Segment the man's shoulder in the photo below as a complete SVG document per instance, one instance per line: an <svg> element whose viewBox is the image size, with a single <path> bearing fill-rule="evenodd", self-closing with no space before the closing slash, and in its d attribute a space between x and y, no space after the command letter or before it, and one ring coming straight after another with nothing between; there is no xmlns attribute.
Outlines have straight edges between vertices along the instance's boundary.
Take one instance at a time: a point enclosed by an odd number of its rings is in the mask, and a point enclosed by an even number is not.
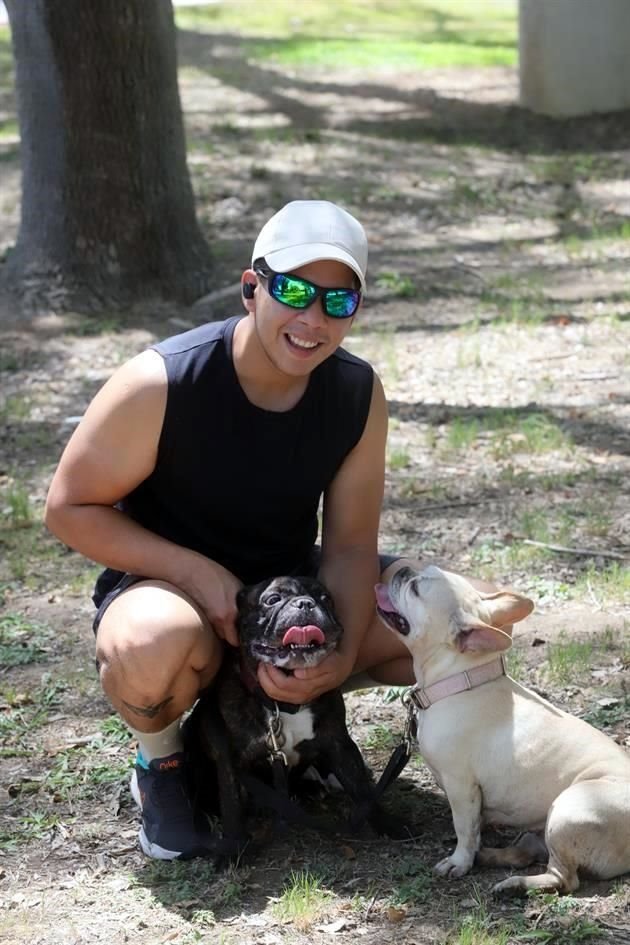
<svg viewBox="0 0 630 945"><path fill-rule="evenodd" d="M373 368L370 363L345 349L339 346L333 354L331 359L333 363L337 363L343 370L347 366L348 370L359 370L371 376L373 373Z"/></svg>
<svg viewBox="0 0 630 945"><path fill-rule="evenodd" d="M208 322L179 334L171 336L150 346L164 357L187 353L200 348L215 346L226 338L230 337L235 325L241 316L235 316L225 320L214 322Z"/></svg>

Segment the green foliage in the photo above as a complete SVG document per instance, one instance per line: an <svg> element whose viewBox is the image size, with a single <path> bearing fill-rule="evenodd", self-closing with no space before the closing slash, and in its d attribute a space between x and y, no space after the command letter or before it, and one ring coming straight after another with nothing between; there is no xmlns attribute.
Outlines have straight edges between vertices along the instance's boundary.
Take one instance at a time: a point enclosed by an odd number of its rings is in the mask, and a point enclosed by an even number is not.
<svg viewBox="0 0 630 945"><path fill-rule="evenodd" d="M407 450L403 448L391 448L393 449L388 449L387 462L388 467L392 470L399 470L409 466L411 458Z"/></svg>
<svg viewBox="0 0 630 945"><path fill-rule="evenodd" d="M553 450L568 449L572 442L570 437L553 418L538 412L524 414L508 410L491 412L485 415L465 418L456 417L448 424L444 446L446 452L468 449L474 444L487 445L496 459L502 459L518 453L541 453Z"/></svg>
<svg viewBox="0 0 630 945"><path fill-rule="evenodd" d="M311 0L297 9L290 0L275 0L270 4L248 4L247 17L243 17L240 4L218 4L206 7L176 9L176 17L179 27L211 32L234 32L243 36L247 58L260 63L271 61L286 66L301 68L316 67L335 70L360 67L410 69L451 66L513 65L516 61L516 11L510 7L500 8L488 0L481 0L472 7L452 0L391 0L387 4L371 3L366 15L365 4L346 0L333 4L325 0Z"/></svg>
<svg viewBox="0 0 630 945"><path fill-rule="evenodd" d="M621 601L630 600L630 568L626 565L615 561L601 569L593 563L589 564L588 568L576 583L576 591L581 594L589 594L607 600Z"/></svg>
<svg viewBox="0 0 630 945"><path fill-rule="evenodd" d="M328 909L334 894L324 888L320 878L308 870L297 871L292 873L273 909L274 914L283 921L289 921L301 928L307 928Z"/></svg>
<svg viewBox="0 0 630 945"><path fill-rule="evenodd" d="M546 652L546 674L555 682L563 685L574 682L582 675L589 671L592 666L593 654L593 644L589 641L583 641L569 640L565 634L561 632L559 642L548 644Z"/></svg>
<svg viewBox="0 0 630 945"><path fill-rule="evenodd" d="M393 877L396 887L390 899L392 905L397 906L408 904L418 904L426 902L432 894L435 877L430 867L418 861L417 857L404 858L394 870Z"/></svg>
<svg viewBox="0 0 630 945"><path fill-rule="evenodd" d="M47 659L51 637L51 630L43 624L31 621L18 614L8 613L0 616L0 665L6 668L37 662L41 662Z"/></svg>
<svg viewBox="0 0 630 945"><path fill-rule="evenodd" d="M381 289L387 290L389 294L395 297L405 298L412 297L417 294L417 290L413 280L397 271L383 271L376 277L376 286Z"/></svg>
<svg viewBox="0 0 630 945"><path fill-rule="evenodd" d="M394 747L401 738L393 732L385 725L379 724L378 725L370 726L363 742L364 746L368 749L389 749Z"/></svg>

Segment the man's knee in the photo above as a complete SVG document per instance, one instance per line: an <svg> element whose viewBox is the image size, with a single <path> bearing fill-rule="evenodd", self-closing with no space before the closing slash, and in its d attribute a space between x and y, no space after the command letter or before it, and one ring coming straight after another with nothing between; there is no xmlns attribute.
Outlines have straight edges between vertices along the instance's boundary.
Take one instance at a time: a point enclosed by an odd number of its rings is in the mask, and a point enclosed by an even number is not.
<svg viewBox="0 0 630 945"><path fill-rule="evenodd" d="M132 588L113 601L103 617L97 634L96 657L103 688L110 695L123 689L131 689L149 699L159 699L172 688L180 677L200 677L200 686L207 685L221 663L222 645L194 607L180 597L161 588L140 585Z"/></svg>

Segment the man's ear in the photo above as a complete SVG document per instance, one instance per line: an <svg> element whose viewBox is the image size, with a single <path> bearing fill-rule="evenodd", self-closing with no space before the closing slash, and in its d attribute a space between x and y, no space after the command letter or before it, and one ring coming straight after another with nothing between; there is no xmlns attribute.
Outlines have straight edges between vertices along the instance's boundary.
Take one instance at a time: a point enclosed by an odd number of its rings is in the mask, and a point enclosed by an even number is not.
<svg viewBox="0 0 630 945"><path fill-rule="evenodd" d="M499 591L491 594L481 593L480 595L489 611L491 624L495 627L503 627L523 619L531 613L534 608L534 603L528 598L513 591Z"/></svg>
<svg viewBox="0 0 630 945"><path fill-rule="evenodd" d="M252 312L255 308L255 290L258 283L256 272L252 269L248 269L242 274L241 281L241 289L243 304L247 312Z"/></svg>
<svg viewBox="0 0 630 945"><path fill-rule="evenodd" d="M491 626L473 617L468 618L464 617L457 621L456 629L454 635L454 644L460 652L477 651L499 652L509 649L512 643L511 632Z"/></svg>

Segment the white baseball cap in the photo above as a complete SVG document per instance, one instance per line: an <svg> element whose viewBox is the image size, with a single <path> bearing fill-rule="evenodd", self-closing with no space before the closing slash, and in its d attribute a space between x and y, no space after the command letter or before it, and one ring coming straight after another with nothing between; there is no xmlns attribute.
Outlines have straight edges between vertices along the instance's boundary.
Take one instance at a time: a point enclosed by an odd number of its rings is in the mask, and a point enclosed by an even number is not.
<svg viewBox="0 0 630 945"><path fill-rule="evenodd" d="M252 263L263 256L273 271L285 273L319 260L336 260L349 266L360 279L361 287L365 289L368 254L367 237L362 226L351 214L332 202L320 200L299 200L288 203L265 223L256 240L253 250Z"/></svg>

